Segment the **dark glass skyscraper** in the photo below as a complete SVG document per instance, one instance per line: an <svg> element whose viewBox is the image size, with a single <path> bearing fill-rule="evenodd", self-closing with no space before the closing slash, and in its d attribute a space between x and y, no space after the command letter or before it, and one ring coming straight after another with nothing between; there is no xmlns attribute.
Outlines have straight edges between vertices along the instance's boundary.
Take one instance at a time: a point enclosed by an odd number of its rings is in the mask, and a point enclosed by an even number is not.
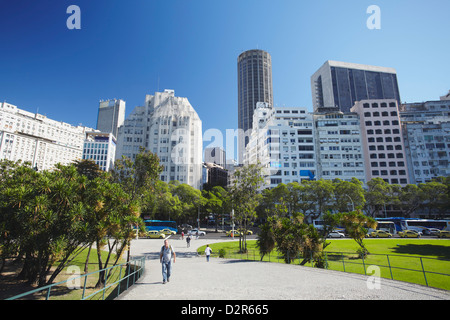
<svg viewBox="0 0 450 320"><path fill-rule="evenodd" d="M311 86L313 101L314 111L318 111L321 108L331 108L335 107L344 112L349 112L350 108L358 101L372 99L395 99L401 104L396 72L395 69L389 68L332 61L327 61L311 78Z"/></svg>
<svg viewBox="0 0 450 320"><path fill-rule="evenodd" d="M249 50L240 54L238 58L238 129L240 129L239 138L239 147L238 151L239 159L239 163L242 163L244 150L249 140L249 136L250 132L248 130L252 128L253 114L257 102L265 102L273 106L272 68L271 55L263 50Z"/></svg>

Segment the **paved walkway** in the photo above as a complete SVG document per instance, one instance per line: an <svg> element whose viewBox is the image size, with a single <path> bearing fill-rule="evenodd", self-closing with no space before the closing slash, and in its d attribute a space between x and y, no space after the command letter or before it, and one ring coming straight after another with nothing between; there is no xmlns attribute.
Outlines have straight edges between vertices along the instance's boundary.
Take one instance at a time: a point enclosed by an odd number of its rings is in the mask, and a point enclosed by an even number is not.
<svg viewBox="0 0 450 320"><path fill-rule="evenodd" d="M119 300L231 300L302 300L311 299L318 300L323 299L334 300L338 299L363 300L384 300L421 299L428 300L437 299L450 300L450 292L387 279L381 279L380 289L368 289L368 276L278 263L259 262L213 258L207 263L205 257L197 257L196 249L208 243L221 242L225 240L210 240L200 239L191 241L191 247L186 249L186 242L179 239L168 239L177 254L170 283L162 284L161 264L159 262L159 250L163 244L163 240L153 239L132 240L131 253L135 256L147 256L145 273L134 286L117 298Z"/></svg>

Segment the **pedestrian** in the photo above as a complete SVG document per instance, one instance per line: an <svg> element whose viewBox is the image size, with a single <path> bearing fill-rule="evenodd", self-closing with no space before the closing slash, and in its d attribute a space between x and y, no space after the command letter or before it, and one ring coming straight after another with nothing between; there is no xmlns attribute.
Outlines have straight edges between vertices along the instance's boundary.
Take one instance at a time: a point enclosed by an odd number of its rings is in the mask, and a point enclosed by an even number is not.
<svg viewBox="0 0 450 320"><path fill-rule="evenodd" d="M182 231L181 234L181 240L184 240L184 231Z"/></svg>
<svg viewBox="0 0 450 320"><path fill-rule="evenodd" d="M207 262L209 262L209 259L212 252L212 250L207 243L207 246L205 250L206 258Z"/></svg>
<svg viewBox="0 0 450 320"><path fill-rule="evenodd" d="M160 261L162 264L162 268L163 284L170 281L170 277L172 273L172 257L175 264L176 260L176 255L171 245L169 245L168 239L164 240L164 244L161 249L160 254Z"/></svg>
<svg viewBox="0 0 450 320"><path fill-rule="evenodd" d="M189 234L186 239L188 249L190 246L190 241L191 239Z"/></svg>
<svg viewBox="0 0 450 320"><path fill-rule="evenodd" d="M196 240L198 240L199 234L198 230L197 232L196 230Z"/></svg>

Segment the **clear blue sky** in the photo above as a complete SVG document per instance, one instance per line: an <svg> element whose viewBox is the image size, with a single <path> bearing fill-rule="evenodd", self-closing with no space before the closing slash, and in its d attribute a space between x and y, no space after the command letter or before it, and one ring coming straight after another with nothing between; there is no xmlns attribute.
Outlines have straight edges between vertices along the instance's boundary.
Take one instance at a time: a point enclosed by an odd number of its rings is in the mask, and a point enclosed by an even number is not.
<svg viewBox="0 0 450 320"><path fill-rule="evenodd" d="M289 0L75 0L0 0L0 101L6 101L26 110L42 113L55 120L95 127L99 99L119 98L125 100L128 115L136 105L142 105L146 95L159 90L174 89L177 96L187 97L203 121L203 131L214 127L223 131L237 128L237 57L243 51L256 48L268 51L272 57L274 99L275 105L300 106L313 110L309 78L327 59L389 67L397 70L402 101L411 102L438 99L450 89L450 18L450 0L325 0L311 1ZM81 10L81 30L70 30L66 28L67 6L77 4ZM374 4L381 8L381 30L370 30L366 27L367 7Z"/></svg>

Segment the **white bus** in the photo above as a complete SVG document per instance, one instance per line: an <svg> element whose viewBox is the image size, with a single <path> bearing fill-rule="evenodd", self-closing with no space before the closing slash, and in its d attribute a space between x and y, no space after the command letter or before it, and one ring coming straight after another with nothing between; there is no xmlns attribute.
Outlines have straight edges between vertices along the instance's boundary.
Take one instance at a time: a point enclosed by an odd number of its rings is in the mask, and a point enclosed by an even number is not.
<svg viewBox="0 0 450 320"><path fill-rule="evenodd" d="M322 220L313 220L313 226L318 230L323 230L324 226L324 221ZM345 233L345 227L341 226L337 226L333 231L337 231L343 233Z"/></svg>
<svg viewBox="0 0 450 320"><path fill-rule="evenodd" d="M401 225L403 230L414 230L423 233L427 233L428 229L434 229L445 230L450 231L449 224L449 220L442 220L416 219L412 219L410 220L406 219L401 221Z"/></svg>
<svg viewBox="0 0 450 320"><path fill-rule="evenodd" d="M382 230L394 235L397 233L396 228L394 222L386 221L377 221L377 225L376 230Z"/></svg>

